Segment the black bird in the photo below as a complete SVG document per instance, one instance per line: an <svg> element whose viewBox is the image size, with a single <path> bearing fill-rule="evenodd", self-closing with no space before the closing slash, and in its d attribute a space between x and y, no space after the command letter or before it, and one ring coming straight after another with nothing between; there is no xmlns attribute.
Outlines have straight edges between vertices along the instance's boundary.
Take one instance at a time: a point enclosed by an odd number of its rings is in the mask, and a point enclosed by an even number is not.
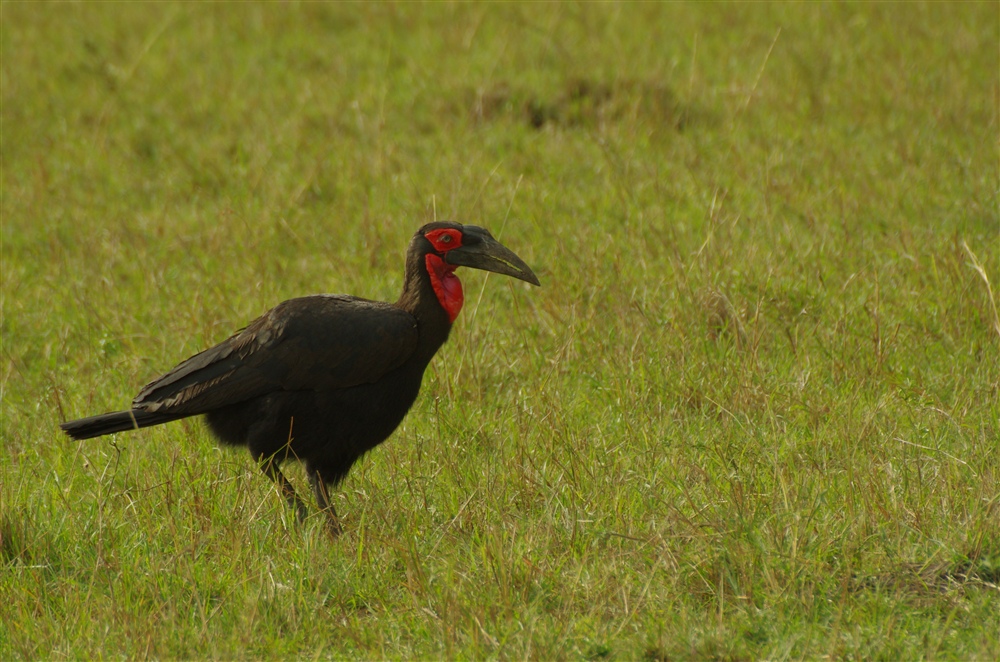
<svg viewBox="0 0 1000 662"><path fill-rule="evenodd" d="M339 533L339 522L327 490L339 483L362 455L385 440L395 430L415 400L428 363L446 339L463 303L462 285L454 273L459 265L499 273L540 285L530 267L481 227L450 222L427 223L413 236L407 252L402 295L393 305L345 295L322 294L297 298L280 303L227 340L192 357L142 388L129 409L62 423L61 428L74 439L85 439L204 414L210 428L223 444L245 446L303 520L309 511L278 466L289 457L303 462L318 504L327 515L330 532Z"/></svg>

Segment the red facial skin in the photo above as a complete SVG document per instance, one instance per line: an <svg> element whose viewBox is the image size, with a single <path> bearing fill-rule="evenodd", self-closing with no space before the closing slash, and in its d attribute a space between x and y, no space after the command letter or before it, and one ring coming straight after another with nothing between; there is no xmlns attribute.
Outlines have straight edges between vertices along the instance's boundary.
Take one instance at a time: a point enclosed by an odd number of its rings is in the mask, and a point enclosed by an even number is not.
<svg viewBox="0 0 1000 662"><path fill-rule="evenodd" d="M464 303L464 294L460 280L453 274L457 267L447 263L439 256L429 252L425 257L425 262L432 286L440 304L448 315L450 323L455 321ZM437 229L424 235L438 253L445 253L462 245L462 236L460 231L453 229Z"/></svg>
<svg viewBox="0 0 1000 662"><path fill-rule="evenodd" d="M437 229L429 232L424 235L426 239L430 242L436 251L443 253L462 246L462 235L460 231L455 229Z"/></svg>

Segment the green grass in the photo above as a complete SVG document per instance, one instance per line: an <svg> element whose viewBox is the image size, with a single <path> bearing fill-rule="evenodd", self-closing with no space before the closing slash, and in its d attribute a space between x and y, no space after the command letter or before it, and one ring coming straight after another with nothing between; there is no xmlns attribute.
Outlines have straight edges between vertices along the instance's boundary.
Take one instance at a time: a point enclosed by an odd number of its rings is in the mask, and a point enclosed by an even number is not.
<svg viewBox="0 0 1000 662"><path fill-rule="evenodd" d="M268 657L626 659L997 659L1000 625L1000 226L998 124L1000 21L998 4L218 4L2 3L2 446L0 450L0 659ZM536 269L543 289L465 270L467 304L402 428L358 465L335 498L348 532L331 543L318 516L300 528L247 454L218 449L201 423L193 420L79 444L62 437L59 421L124 407L142 384L286 298L324 290L394 300L408 237L435 216L485 225Z"/></svg>

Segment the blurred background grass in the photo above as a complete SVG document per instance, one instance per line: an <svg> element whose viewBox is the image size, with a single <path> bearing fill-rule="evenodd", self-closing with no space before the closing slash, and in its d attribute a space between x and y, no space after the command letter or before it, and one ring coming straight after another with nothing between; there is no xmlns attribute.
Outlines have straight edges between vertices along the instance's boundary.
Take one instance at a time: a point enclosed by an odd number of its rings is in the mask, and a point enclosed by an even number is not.
<svg viewBox="0 0 1000 662"><path fill-rule="evenodd" d="M2 3L2 391L0 652L5 657L177 656L542 657L995 657L998 604L998 360L1000 16L996 4L644 4ZM283 298L326 290L392 300L398 293L406 241L419 225L438 217L486 225L537 270L541 291L466 272L467 307L426 378L422 396L397 435L360 464L337 499L350 533L334 544L289 524L280 499L242 455L217 451L200 423L190 421L106 441L71 445L57 431L60 420L123 407L145 381L225 336Z"/></svg>

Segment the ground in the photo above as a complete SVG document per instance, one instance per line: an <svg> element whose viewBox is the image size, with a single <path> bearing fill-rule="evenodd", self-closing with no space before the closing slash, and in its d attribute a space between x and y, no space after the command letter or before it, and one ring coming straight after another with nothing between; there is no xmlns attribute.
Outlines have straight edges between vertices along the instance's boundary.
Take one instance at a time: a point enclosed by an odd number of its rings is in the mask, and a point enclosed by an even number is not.
<svg viewBox="0 0 1000 662"><path fill-rule="evenodd" d="M11 3L0 4L2 91L2 446L0 450L0 658L178 657L763 659L994 659L1000 657L1000 315L1000 141L1000 5L986 3L661 4ZM301 527L246 453L218 448L197 419L87 442L70 442L57 427L62 420L123 408L145 382L229 334L283 298L336 291L390 301L399 294L405 244L418 226L437 217L484 225L534 268L543 288L463 270L467 302L410 415L392 438L361 461L334 498L347 533L331 542L318 515Z"/></svg>

